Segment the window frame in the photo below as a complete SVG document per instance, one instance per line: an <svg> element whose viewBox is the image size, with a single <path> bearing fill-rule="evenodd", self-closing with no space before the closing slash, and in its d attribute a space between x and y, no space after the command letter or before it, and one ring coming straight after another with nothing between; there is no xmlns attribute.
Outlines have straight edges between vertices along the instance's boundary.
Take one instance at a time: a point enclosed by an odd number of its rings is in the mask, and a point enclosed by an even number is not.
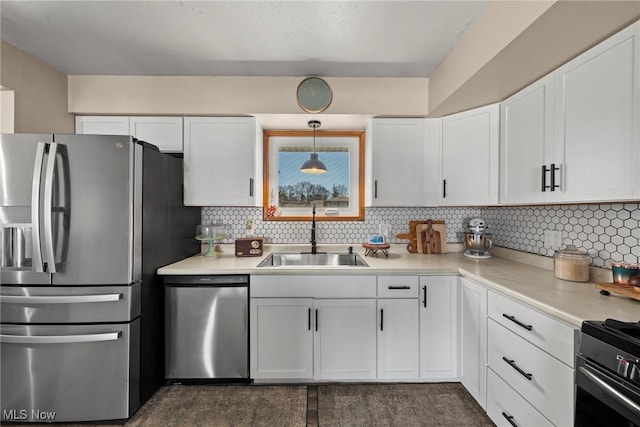
<svg viewBox="0 0 640 427"><path fill-rule="evenodd" d="M358 205L355 210L356 215L325 215L321 210L317 212L316 220L321 221L364 221L364 189L365 135L364 130L316 130L316 147L318 138L357 138L356 146L358 151L355 155L358 163L357 178L357 188L358 194L354 198ZM270 162L272 145L270 142L271 137L292 137L297 138L304 137L313 138L313 131L297 130L265 130L263 132L263 220L268 221L307 221L311 219L311 211L307 214L293 215L289 214L276 216L268 216L267 212L270 205L271 178L270 173ZM350 192L354 190L350 188Z"/></svg>

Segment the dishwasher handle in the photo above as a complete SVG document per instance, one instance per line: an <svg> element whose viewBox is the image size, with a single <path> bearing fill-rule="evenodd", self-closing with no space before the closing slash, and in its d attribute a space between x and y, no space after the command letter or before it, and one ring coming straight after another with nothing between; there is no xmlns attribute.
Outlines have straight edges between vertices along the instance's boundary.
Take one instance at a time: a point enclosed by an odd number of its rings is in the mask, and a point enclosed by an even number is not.
<svg viewBox="0 0 640 427"><path fill-rule="evenodd" d="M178 275L176 276L165 276L164 281L164 285L179 286L246 286L249 284L249 275Z"/></svg>

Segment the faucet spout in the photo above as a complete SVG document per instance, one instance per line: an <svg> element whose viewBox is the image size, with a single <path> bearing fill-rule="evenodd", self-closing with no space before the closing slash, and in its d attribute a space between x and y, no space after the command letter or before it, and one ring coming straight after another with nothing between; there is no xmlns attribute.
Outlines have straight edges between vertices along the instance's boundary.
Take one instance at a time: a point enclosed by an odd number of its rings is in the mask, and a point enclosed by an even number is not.
<svg viewBox="0 0 640 427"><path fill-rule="evenodd" d="M316 207L317 206L313 205L312 212L312 216L311 237L311 253L313 254L317 254L316 230Z"/></svg>

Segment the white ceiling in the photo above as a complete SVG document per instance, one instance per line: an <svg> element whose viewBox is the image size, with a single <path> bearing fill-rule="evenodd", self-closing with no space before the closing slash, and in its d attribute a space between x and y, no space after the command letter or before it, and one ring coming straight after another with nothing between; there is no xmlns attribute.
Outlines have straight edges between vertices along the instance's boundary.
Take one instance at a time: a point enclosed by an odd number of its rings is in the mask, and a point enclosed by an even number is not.
<svg viewBox="0 0 640 427"><path fill-rule="evenodd" d="M0 32L2 39L32 54L66 74L289 76L319 75L329 77L428 77L452 48L457 38L483 10L489 0L391 1L120 1L0 1Z"/></svg>

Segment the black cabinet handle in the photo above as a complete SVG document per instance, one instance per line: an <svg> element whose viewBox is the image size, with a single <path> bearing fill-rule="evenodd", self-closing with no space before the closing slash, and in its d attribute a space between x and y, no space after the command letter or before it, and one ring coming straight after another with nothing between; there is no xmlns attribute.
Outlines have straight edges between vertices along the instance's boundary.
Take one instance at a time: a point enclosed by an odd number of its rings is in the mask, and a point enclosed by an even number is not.
<svg viewBox="0 0 640 427"><path fill-rule="evenodd" d="M503 312L502 316L515 323L525 329L529 331L531 331L533 327L530 325L525 324L515 318L516 317L512 315L508 315L504 313Z"/></svg>
<svg viewBox="0 0 640 427"><path fill-rule="evenodd" d="M424 297L423 304L423 305L426 309L427 305L427 285L423 286Z"/></svg>
<svg viewBox="0 0 640 427"><path fill-rule="evenodd" d="M374 198L377 198L378 185L378 181L376 180L374 180Z"/></svg>
<svg viewBox="0 0 640 427"><path fill-rule="evenodd" d="M311 331L311 308L308 308L308 330Z"/></svg>
<svg viewBox="0 0 640 427"><path fill-rule="evenodd" d="M518 366L517 365L514 360L508 359L509 358L503 356L502 359L518 372L530 381L532 380L532 376L534 376L530 373L527 373Z"/></svg>
<svg viewBox="0 0 640 427"><path fill-rule="evenodd" d="M514 420L513 422L514 417L512 415L508 415L506 412L502 412L502 416L514 427L518 427Z"/></svg>
<svg viewBox="0 0 640 427"><path fill-rule="evenodd" d="M446 198L446 179L443 179L443 198Z"/></svg>
<svg viewBox="0 0 640 427"><path fill-rule="evenodd" d="M542 174L541 172L542 178L542 186L541 191L544 192L548 189L551 188L547 185L546 184L546 175L550 170L545 166L547 165L542 165Z"/></svg>
<svg viewBox="0 0 640 427"><path fill-rule="evenodd" d="M383 331L383 309L380 309L380 321L381 319L380 326L380 330Z"/></svg>
<svg viewBox="0 0 640 427"><path fill-rule="evenodd" d="M551 166L550 171L550 191L555 191L555 189L561 187L555 183L555 172L560 170L560 168L556 167L555 163L553 163L549 166Z"/></svg>
<svg viewBox="0 0 640 427"><path fill-rule="evenodd" d="M410 288L410 286L403 285L399 286L389 285L388 288L390 290L409 290Z"/></svg>
<svg viewBox="0 0 640 427"><path fill-rule="evenodd" d="M253 178L249 178L249 196L252 197L254 196L254 180Z"/></svg>
<svg viewBox="0 0 640 427"><path fill-rule="evenodd" d="M315 331L318 331L318 309L316 309L315 312Z"/></svg>

